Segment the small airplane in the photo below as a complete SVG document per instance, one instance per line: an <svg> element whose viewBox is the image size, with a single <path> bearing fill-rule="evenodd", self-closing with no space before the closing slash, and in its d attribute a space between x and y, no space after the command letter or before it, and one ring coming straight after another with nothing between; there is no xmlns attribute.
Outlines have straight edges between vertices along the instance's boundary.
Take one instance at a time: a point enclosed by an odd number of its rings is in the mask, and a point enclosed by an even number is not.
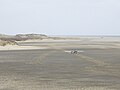
<svg viewBox="0 0 120 90"><path fill-rule="evenodd" d="M73 54L77 54L81 52L85 52L83 51L76 50L72 50L70 51L65 51L65 52Z"/></svg>

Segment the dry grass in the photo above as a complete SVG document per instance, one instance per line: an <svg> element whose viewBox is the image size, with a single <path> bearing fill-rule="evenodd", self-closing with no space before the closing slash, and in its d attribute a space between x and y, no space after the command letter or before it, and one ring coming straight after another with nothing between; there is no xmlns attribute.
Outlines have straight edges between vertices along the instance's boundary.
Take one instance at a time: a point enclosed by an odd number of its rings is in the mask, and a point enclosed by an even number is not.
<svg viewBox="0 0 120 90"><path fill-rule="evenodd" d="M0 46L12 45L16 45L18 44L14 41L2 40L0 40Z"/></svg>

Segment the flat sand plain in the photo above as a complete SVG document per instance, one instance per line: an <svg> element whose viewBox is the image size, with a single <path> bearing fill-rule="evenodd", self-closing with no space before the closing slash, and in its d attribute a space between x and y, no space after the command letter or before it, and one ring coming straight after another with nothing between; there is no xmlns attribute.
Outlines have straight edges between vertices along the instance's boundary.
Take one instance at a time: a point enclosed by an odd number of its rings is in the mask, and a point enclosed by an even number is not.
<svg viewBox="0 0 120 90"><path fill-rule="evenodd" d="M31 49L22 49L20 50L16 49L4 50L0 51L0 90L120 90L120 37L80 37L80 39L74 40L67 39L65 40L37 40L33 41L19 42L19 46L22 47L31 47ZM72 54L68 51L72 51L70 50L74 50L83 51L76 54ZM37 48L32 48L34 47L39 47ZM42 48L45 47L47 48Z"/></svg>

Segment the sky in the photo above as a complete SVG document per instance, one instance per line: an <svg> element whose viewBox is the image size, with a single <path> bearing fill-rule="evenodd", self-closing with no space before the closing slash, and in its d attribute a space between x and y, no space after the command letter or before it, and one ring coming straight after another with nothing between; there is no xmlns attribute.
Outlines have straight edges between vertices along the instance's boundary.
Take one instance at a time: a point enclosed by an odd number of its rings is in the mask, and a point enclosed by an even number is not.
<svg viewBox="0 0 120 90"><path fill-rule="evenodd" d="M0 33L5 34L9 34L28 33L37 33L51 35L120 35L120 0L0 0Z"/></svg>

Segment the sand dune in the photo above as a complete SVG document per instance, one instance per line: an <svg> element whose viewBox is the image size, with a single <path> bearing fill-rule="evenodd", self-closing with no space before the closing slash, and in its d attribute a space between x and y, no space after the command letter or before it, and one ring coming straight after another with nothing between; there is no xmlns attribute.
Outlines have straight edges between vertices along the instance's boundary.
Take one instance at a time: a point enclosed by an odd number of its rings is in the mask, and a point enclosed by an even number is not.
<svg viewBox="0 0 120 90"><path fill-rule="evenodd" d="M5 46L0 46L0 50L25 50L38 49L46 49L48 47L43 47L31 46L24 46L12 45L7 45Z"/></svg>

